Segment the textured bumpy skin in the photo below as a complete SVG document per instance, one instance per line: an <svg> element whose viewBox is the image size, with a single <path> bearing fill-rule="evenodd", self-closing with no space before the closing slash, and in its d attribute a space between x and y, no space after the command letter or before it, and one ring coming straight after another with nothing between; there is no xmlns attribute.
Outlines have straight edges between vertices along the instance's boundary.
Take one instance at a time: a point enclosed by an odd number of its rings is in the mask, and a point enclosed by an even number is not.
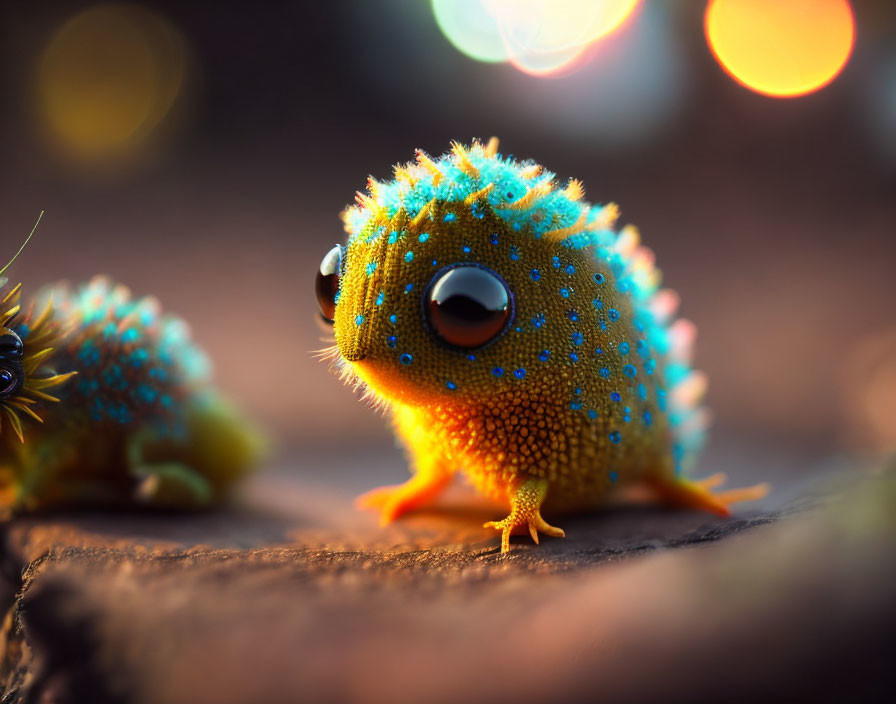
<svg viewBox="0 0 896 704"><path fill-rule="evenodd" d="M538 531L562 536L540 516L540 508L557 513L597 506L614 486L639 480L668 502L727 513L727 503L762 495L763 487L714 495L708 491L720 478L695 483L682 477L703 442L708 415L700 403L706 387L705 376L690 369L694 326L673 318L678 296L660 288L652 252L639 244L638 232L630 226L614 232L617 207L586 204L579 181L558 185L553 174L536 163L501 156L495 140L467 148L453 143L451 152L436 160L418 151L416 163L395 167L395 179L385 184L370 179L369 188L343 216L350 239L345 247L334 319L336 346L332 352L345 377L365 386L371 397L391 410L397 433L408 449L415 475L404 485L376 490L359 499L362 506L379 509L385 522L435 496L456 470L462 470L482 493L511 505L508 518L490 525L502 531L502 550L508 550L510 532L526 527L537 542ZM440 272L459 263L484 267L501 277L511 292L512 318L503 335L478 350L458 350L439 342L428 327L424 307L428 286Z"/></svg>
<svg viewBox="0 0 896 704"><path fill-rule="evenodd" d="M5 513L72 505L125 505L133 502L168 508L200 508L221 499L236 480L251 468L262 449L260 439L235 409L210 387L206 357L191 341L184 321L162 313L154 298L132 299L127 289L100 277L73 291L61 286L46 291L28 309L19 307L20 287L0 286L0 328L14 332L24 343L25 383L18 395L0 400L0 507Z"/></svg>

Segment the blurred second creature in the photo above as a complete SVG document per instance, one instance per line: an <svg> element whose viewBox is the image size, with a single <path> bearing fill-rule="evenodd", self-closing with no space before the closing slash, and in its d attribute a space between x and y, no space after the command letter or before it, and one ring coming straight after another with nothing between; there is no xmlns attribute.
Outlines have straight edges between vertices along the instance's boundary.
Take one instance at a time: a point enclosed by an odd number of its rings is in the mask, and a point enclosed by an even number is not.
<svg viewBox="0 0 896 704"><path fill-rule="evenodd" d="M226 497L235 482L249 472L264 451L263 439L241 414L211 386L208 360L192 341L185 321L163 312L155 298L133 299L127 288L99 276L86 284L73 288L63 285L48 286L24 307L21 302L21 284L13 286L0 277L0 511L4 517L16 512L68 506L100 506L147 505L161 508L192 509L210 506Z"/></svg>

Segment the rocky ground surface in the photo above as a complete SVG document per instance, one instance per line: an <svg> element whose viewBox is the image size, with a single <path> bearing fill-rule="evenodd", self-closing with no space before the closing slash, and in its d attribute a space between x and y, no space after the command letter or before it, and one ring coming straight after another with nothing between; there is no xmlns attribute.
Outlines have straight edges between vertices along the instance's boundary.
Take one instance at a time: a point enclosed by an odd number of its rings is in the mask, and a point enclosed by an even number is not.
<svg viewBox="0 0 896 704"><path fill-rule="evenodd" d="M330 481L304 457L297 468L267 472L252 481L238 506L204 515L78 514L20 518L5 526L0 537L3 596L7 610L3 633L3 702L271 703L305 701L401 702L676 701L757 700L761 698L889 700L896 689L891 669L896 648L896 467L869 465L793 475L765 502L730 519L644 507L616 506L591 516L560 520L566 540L515 539L510 556L498 554L496 534L479 526L501 512L459 490L438 506L385 528L351 509L350 496L378 475L369 458L348 458L356 466Z"/></svg>

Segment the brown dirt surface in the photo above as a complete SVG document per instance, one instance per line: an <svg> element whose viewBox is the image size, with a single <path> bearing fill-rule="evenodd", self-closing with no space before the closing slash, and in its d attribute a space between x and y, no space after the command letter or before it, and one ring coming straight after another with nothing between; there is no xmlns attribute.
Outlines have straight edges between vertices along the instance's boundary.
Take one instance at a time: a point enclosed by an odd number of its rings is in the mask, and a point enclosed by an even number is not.
<svg viewBox="0 0 896 704"><path fill-rule="evenodd" d="M7 601L3 669L6 702L109 702L196 703L328 701L364 702L625 701L697 701L771 698L879 698L887 685L894 648L896 565L896 469L850 474L783 506L761 505L729 519L643 507L615 506L598 514L563 520L569 538L534 544L520 537L507 557L498 554L496 534L479 526L496 515L495 509L458 491L437 507L380 529L372 516L352 512L348 487L315 485L302 473L286 469L257 476L237 506L201 515L102 513L22 517L6 525L2 537L3 593Z"/></svg>

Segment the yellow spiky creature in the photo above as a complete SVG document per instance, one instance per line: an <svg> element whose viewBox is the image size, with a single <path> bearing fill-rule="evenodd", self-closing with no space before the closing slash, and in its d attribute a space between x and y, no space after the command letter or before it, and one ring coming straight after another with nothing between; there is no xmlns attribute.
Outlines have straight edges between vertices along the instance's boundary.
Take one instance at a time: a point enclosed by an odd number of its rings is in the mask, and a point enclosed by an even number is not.
<svg viewBox="0 0 896 704"><path fill-rule="evenodd" d="M702 444L707 415L700 402L706 386L705 376L689 367L695 327L673 317L678 300L672 291L659 289L660 275L634 227L613 230L619 212L615 204L593 206L583 201L584 188L577 179L558 187L554 174L535 163L502 156L496 139L466 147L454 142L449 153L435 160L418 149L416 161L396 167L394 181L369 180L369 189L343 214L349 243L332 248L321 263L315 288L323 317L333 324L336 344L329 352L344 376L391 412L396 432L409 452L414 475L405 484L375 490L360 498L360 505L378 510L384 523L434 498L459 469L481 493L508 503L509 516L487 524L501 532L501 550L507 552L512 531L562 536L564 531L545 522L541 510L556 514L598 506L615 486L636 481L649 486L666 503L695 507L727 515L729 503L763 496L765 486L713 494L710 490L723 479L717 475L697 483L683 474Z"/></svg>

